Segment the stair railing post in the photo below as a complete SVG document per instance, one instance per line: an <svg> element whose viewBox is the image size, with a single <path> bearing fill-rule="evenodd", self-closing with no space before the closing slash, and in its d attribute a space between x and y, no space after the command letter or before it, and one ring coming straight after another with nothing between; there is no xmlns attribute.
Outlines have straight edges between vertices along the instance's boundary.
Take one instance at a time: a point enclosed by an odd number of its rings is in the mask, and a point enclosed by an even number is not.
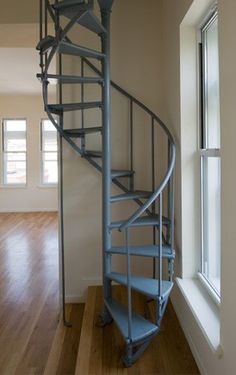
<svg viewBox="0 0 236 375"><path fill-rule="evenodd" d="M154 117L152 115L151 122L151 158L152 166L151 171L152 191L153 193L155 189L155 144L154 135L155 131L154 127L155 121ZM153 258L153 279L157 278L156 277L156 258ZM156 227L153 227L153 243L155 246L156 242ZM152 204L152 214L154 215L156 211L156 205L155 200Z"/></svg>
<svg viewBox="0 0 236 375"><path fill-rule="evenodd" d="M162 191L159 196L159 272L158 291L158 320L157 322L159 326L162 316L162 280L163 276L162 263L162 221L163 203L162 198Z"/></svg>
<svg viewBox="0 0 236 375"><path fill-rule="evenodd" d="M133 101L134 100L130 99L130 170L132 171L134 167L134 160L133 143ZM130 179L130 191L133 191L134 189L134 175L132 175Z"/></svg>
<svg viewBox="0 0 236 375"><path fill-rule="evenodd" d="M132 340L132 298L131 279L131 264L130 247L130 243L129 228L126 228L125 233L126 252L127 268L127 287L128 307L128 337L129 341L128 348L128 357L131 357L132 353L130 352ZM128 358L129 362L130 358Z"/></svg>
<svg viewBox="0 0 236 375"><path fill-rule="evenodd" d="M106 273L109 273L111 269L111 256L106 252L111 246L111 234L110 230L111 216L110 204L111 188L111 115L111 103L110 80L110 18L111 8L101 7L101 14L102 24L107 32L102 35L102 52L105 56L102 62L102 74L104 79L104 83L102 91L102 100L103 104L102 109L102 124L103 128L102 147L102 200L102 204L103 212L102 216L103 236L103 291L105 300L111 296L111 281L106 277ZM108 313L106 309L105 309L104 313Z"/></svg>

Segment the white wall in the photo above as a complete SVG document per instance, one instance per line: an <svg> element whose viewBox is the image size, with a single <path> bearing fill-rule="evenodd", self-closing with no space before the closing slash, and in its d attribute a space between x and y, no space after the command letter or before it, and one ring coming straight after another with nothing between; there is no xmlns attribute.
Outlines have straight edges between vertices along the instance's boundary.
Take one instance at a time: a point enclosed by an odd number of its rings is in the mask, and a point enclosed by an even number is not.
<svg viewBox="0 0 236 375"><path fill-rule="evenodd" d="M2 172L1 174L0 199L0 212L34 211L57 211L57 188L49 188L41 186L40 175L40 120L46 117L43 107L42 97L38 96L18 96L10 95L8 96L0 96L1 107L0 108L0 121L5 118L26 118L27 124L27 183L26 187L19 187L17 188L2 186ZM2 165L0 165L0 170L2 171Z"/></svg>
<svg viewBox="0 0 236 375"><path fill-rule="evenodd" d="M236 156L234 144L235 134L235 104L234 95L236 79L235 70L236 50L235 41L236 23L235 19L236 5L234 0L219 0L219 39L220 61L221 114L222 160L222 226L221 230L222 242L222 268L221 272L222 288L222 299L220 309L220 342L223 352L223 356L211 349L202 330L196 320L192 310L185 300L180 290L176 288L172 298L181 323L202 373L212 375L231 375L235 373L235 348L236 344L235 325L236 310L234 265L236 261L236 257L234 249L235 237L234 215L235 211L235 189L236 181L232 166ZM176 194L176 217L177 275L188 277L194 272L194 266L192 260L185 262L182 258L188 251L186 244L187 236L189 241L189 253L196 244L196 237L189 236L187 232L191 231L192 214L189 207L194 207L193 197L195 188L193 176L187 182L185 173L181 174L180 163L184 162L183 168L188 168L188 162L194 166L193 160L190 149L186 148L186 143L181 147L181 142L187 142L189 135L192 147L196 147L197 137L192 132L191 128L196 122L195 104L192 111L193 121L191 122L190 110L181 111L181 102L187 104L181 96L180 73L185 76L182 81L189 79L189 83L190 109L195 97L191 96L192 80L197 82L188 66L180 66L180 57L183 52L180 41L180 25L192 1L180 0L176 2L169 0L163 0L163 28L165 56L165 78L164 83L166 118L168 124L171 124L174 130L178 148ZM190 29L185 30L185 43L192 38ZM208 1L198 0L198 6L207 7ZM186 91L182 94L187 95Z"/></svg>

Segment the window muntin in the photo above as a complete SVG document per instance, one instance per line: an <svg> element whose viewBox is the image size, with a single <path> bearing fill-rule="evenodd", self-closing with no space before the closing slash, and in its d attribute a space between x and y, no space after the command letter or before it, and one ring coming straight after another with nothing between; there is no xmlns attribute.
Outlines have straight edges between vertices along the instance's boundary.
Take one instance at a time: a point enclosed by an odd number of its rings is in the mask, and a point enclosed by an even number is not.
<svg viewBox="0 0 236 375"><path fill-rule="evenodd" d="M57 132L50 120L45 119L41 121L41 151L42 173L42 184L58 184L58 158L57 152L58 148L57 141Z"/></svg>
<svg viewBox="0 0 236 375"><path fill-rule="evenodd" d="M201 59L201 96L202 100L201 117L202 121L201 125L202 137L202 141L200 153L201 163L201 219L202 259L200 272L217 295L220 296L220 267L221 263L220 259L221 255L220 244L221 240L220 235L221 218L220 205L221 176L220 155L220 141L219 88L219 63L218 40L218 22L217 13L214 13L201 29L201 44L202 48Z"/></svg>
<svg viewBox="0 0 236 375"><path fill-rule="evenodd" d="M4 119L2 125L2 136L3 140L2 144L3 152L3 181L4 185L26 185L26 119Z"/></svg>

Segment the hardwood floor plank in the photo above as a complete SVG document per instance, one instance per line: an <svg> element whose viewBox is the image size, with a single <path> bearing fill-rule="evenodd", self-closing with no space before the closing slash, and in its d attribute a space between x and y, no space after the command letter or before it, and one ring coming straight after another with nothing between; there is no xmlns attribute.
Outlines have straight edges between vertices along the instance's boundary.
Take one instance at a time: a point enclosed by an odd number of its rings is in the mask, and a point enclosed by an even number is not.
<svg viewBox="0 0 236 375"><path fill-rule="evenodd" d="M0 214L0 302L1 306L0 313L0 375L24 375L37 374L58 375L73 374L74 371L83 311L83 305L68 305L74 325L70 330L58 323L59 313L59 306L58 255L58 218L56 213L41 212L39 213L14 213ZM52 358L50 368L50 360L56 352L56 357L52 367ZM61 330L62 334L57 332Z"/></svg>
<svg viewBox="0 0 236 375"><path fill-rule="evenodd" d="M199 372L187 342L181 329L174 311L172 305L169 304L163 321L162 328L158 335L153 339L148 348L140 359L131 368L124 368L121 360L125 347L124 342L114 323L109 325L104 328L98 328L94 323L98 314L102 311L102 298L101 287L91 287L89 290L89 297L86 303L83 325L80 342L75 375L150 375L165 374L174 375L176 374L187 375L199 374ZM145 298L140 294L133 292L134 302L133 306L136 311L142 315L148 314L152 319L155 313L153 303L148 304L148 308L145 310ZM127 297L125 288L118 286L113 286L113 295L122 302L126 303ZM88 312L89 316L85 316Z"/></svg>

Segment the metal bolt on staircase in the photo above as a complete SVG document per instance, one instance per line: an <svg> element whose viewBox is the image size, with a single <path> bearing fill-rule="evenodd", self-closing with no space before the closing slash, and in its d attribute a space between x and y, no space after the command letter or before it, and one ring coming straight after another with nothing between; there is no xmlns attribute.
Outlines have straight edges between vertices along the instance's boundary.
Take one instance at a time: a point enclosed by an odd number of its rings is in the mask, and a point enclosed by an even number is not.
<svg viewBox="0 0 236 375"><path fill-rule="evenodd" d="M175 147L172 135L161 119L142 103L119 86L110 80L110 15L114 0L97 0L101 13L101 20L94 14L94 0L56 0L54 4L49 0L40 0L40 40L37 46L40 56L41 73L37 75L42 83L44 104L47 115L58 131L60 139L60 194L62 287L63 320L66 325L71 325L66 321L65 305L63 198L63 168L62 139L66 140L76 152L94 167L102 173L103 197L103 281L104 309L102 315L102 324L105 325L115 321L126 343L126 350L123 361L126 366L131 366L142 354L154 336L158 333L172 287L173 265L175 254L173 245L174 229L174 181ZM111 87L128 100L130 111L130 169L112 170L111 125ZM135 128L134 113L136 106L150 117L152 166L152 191L136 190L134 180L134 138ZM154 139L156 126L161 128L168 143L168 159L166 171L157 187L155 180L155 143ZM101 41L101 52L73 43L69 37L69 33L76 24L81 25L98 35ZM155 321L151 322L134 311L132 307L132 289L155 301L156 307ZM132 272L131 262L133 256L153 259L153 273L151 277L135 276ZM119 221L112 221L111 212L111 205L130 201L134 201L138 208L131 216ZM133 228L140 230L145 227L152 228L153 236L149 245L133 245L130 238ZM63 74L63 55L75 56L81 64L81 76ZM81 101L77 103L64 103L63 98L64 87L69 84L81 85ZM84 113L91 108L100 108L102 112L102 124L91 127L86 126ZM128 299L126 307L112 297L112 286L113 282L126 286ZM85 85L100 85L102 89L102 96L100 101L85 101L84 89ZM65 112L81 111L81 126L77 128L68 128L64 126L65 118ZM114 272L112 266L112 255L119 255L126 258L126 273ZM102 139L102 151L87 150L87 139L92 134L98 134ZM112 235L114 230L124 231L125 237L125 242L123 246L113 246ZM58 85L58 99L56 103L49 103L49 87L52 83ZM50 74L50 66L55 55L59 56L58 74ZM122 190L122 194L111 196L111 184L116 185ZM55 31L53 36L48 33L49 19L54 25ZM101 63L101 72L90 60L95 59ZM165 280L163 270L166 260L168 265L168 275ZM93 76L85 76L85 67L93 72ZM167 213L164 217L164 202L166 198ZM123 183L124 179L129 180L129 184Z"/></svg>

